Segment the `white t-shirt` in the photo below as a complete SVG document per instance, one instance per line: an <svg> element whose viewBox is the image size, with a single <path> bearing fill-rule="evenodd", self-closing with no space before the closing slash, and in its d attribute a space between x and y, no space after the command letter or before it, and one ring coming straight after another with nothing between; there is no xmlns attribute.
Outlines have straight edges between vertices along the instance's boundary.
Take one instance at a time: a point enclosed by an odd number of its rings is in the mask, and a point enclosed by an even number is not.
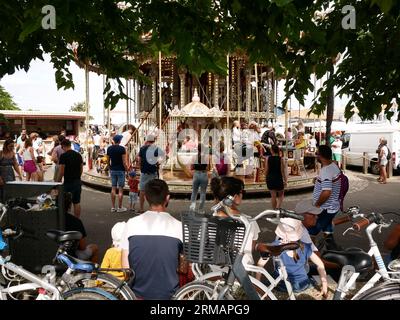
<svg viewBox="0 0 400 320"><path fill-rule="evenodd" d="M233 128L233 132L232 139L234 143L236 143L241 141L241 134L240 130L236 127Z"/></svg>
<svg viewBox="0 0 400 320"><path fill-rule="evenodd" d="M342 150L342 144L343 144L341 140L335 140L332 144L332 152L335 154L341 154Z"/></svg>
<svg viewBox="0 0 400 320"><path fill-rule="evenodd" d="M100 146L101 142L101 136L97 134L93 136L93 141L95 146Z"/></svg>
<svg viewBox="0 0 400 320"><path fill-rule="evenodd" d="M317 142L315 138L313 138L309 140L309 147L312 148L316 148L317 144Z"/></svg>
<svg viewBox="0 0 400 320"><path fill-rule="evenodd" d="M336 179L340 176L341 171L336 164L332 162L330 165L322 167L319 176L318 176L314 187L313 196L313 204L315 204L318 200L322 191L327 190L331 190L331 195L321 206L322 209L326 209L328 213L333 213L337 212L340 208L339 196L340 192L341 183L340 179Z"/></svg>
<svg viewBox="0 0 400 320"><path fill-rule="evenodd" d="M382 146L381 148L383 155L382 154L382 159L385 159L386 161L388 154L388 149L386 145Z"/></svg>
<svg viewBox="0 0 400 320"><path fill-rule="evenodd" d="M259 240L258 239L258 237L261 230L260 229L256 221L254 221L250 223L250 234L247 242L245 246L245 249L243 258L242 262L245 266L247 264L251 265L254 265L254 262L252 252L252 247L253 241Z"/></svg>
<svg viewBox="0 0 400 320"><path fill-rule="evenodd" d="M122 133L123 138L122 139L120 145L124 147L126 147L132 136L129 131L126 131Z"/></svg>

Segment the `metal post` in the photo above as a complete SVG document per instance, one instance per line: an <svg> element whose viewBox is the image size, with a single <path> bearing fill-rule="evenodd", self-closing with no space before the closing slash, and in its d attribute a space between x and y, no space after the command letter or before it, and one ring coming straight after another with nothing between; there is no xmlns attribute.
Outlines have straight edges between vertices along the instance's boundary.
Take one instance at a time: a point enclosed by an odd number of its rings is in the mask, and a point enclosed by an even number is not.
<svg viewBox="0 0 400 320"><path fill-rule="evenodd" d="M256 90L256 104L257 118L258 116L257 122L259 125L259 95L258 78L258 67L256 62L255 67L255 74Z"/></svg>
<svg viewBox="0 0 400 320"><path fill-rule="evenodd" d="M129 81L130 80L126 79L126 94L128 98L126 101L126 122L128 126L130 122L129 115Z"/></svg>
<svg viewBox="0 0 400 320"><path fill-rule="evenodd" d="M159 51L159 88L159 130L161 130L162 122L162 64L162 60L161 51Z"/></svg>
<svg viewBox="0 0 400 320"><path fill-rule="evenodd" d="M230 104L230 63L229 54L227 54L227 75L226 79L227 89L227 100L226 98L227 104L227 127L229 130L230 126L229 124L230 120L230 116L229 112Z"/></svg>
<svg viewBox="0 0 400 320"><path fill-rule="evenodd" d="M342 169L344 173L346 171L346 167L347 157L346 159L347 155L346 152L342 150Z"/></svg>
<svg viewBox="0 0 400 320"><path fill-rule="evenodd" d="M386 166L387 174L387 178L391 178L393 175L393 162L391 158L388 162L388 165Z"/></svg>

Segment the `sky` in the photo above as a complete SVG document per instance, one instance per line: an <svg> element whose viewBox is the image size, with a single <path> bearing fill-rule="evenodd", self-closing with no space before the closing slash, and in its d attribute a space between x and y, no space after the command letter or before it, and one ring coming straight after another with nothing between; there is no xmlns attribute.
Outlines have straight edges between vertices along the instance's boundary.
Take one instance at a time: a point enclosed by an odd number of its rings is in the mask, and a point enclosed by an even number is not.
<svg viewBox="0 0 400 320"><path fill-rule="evenodd" d="M85 72L72 62L70 70L73 75L73 79L75 84L75 89L63 90L57 90L55 79L54 70L48 55L45 55L45 61L38 60L32 61L28 72L21 70L16 72L12 75L7 75L0 80L0 84L11 94L14 100L22 110L32 109L33 110L53 112L67 112L74 103L85 101ZM91 108L90 113L94 118L93 122L99 124L103 122L103 90L102 77L94 73L90 73L90 104ZM113 123L122 123L125 118L126 102L121 101L115 110L116 114L112 115ZM280 102L284 97L283 87L285 83L281 82L278 86L278 101ZM343 107L347 101L336 98L335 103L336 107ZM309 107L314 94L310 93L306 100L305 107ZM292 98L292 108L298 110L299 106L298 102Z"/></svg>

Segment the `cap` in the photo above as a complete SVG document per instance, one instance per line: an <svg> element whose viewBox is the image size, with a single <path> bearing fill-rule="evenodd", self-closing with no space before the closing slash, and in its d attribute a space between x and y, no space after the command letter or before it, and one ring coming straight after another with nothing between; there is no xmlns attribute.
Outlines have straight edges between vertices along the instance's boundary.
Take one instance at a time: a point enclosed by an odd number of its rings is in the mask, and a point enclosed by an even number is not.
<svg viewBox="0 0 400 320"><path fill-rule="evenodd" d="M125 228L126 222L118 222L113 226L111 230L111 234L113 242L113 245L116 247L120 247L123 233Z"/></svg>
<svg viewBox="0 0 400 320"><path fill-rule="evenodd" d="M116 135L113 137L113 141L116 143L120 143L123 138L123 136L121 135Z"/></svg>
<svg viewBox="0 0 400 320"><path fill-rule="evenodd" d="M322 209L316 207L312 204L311 200L304 200L302 201L297 203L296 207L295 208L295 212L298 214L302 214L307 213L311 214L318 215L322 212Z"/></svg>
<svg viewBox="0 0 400 320"><path fill-rule="evenodd" d="M154 142L155 140L155 136L151 134L148 134L146 137L146 142Z"/></svg>
<svg viewBox="0 0 400 320"><path fill-rule="evenodd" d="M135 177L137 175L135 170L133 170L129 172L129 176L131 177Z"/></svg>
<svg viewBox="0 0 400 320"><path fill-rule="evenodd" d="M275 234L280 238L281 238L283 243L291 242L300 240L304 231L304 228L301 221L295 219L289 218L281 218L280 222L275 231Z"/></svg>

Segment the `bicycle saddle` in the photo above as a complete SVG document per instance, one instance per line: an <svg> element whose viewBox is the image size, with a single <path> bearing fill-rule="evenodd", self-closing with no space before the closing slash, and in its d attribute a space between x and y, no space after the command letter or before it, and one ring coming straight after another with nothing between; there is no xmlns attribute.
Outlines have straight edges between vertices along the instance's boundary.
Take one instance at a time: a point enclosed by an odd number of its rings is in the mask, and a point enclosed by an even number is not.
<svg viewBox="0 0 400 320"><path fill-rule="evenodd" d="M261 253L264 254L269 254L273 256L278 256L283 252L287 250L295 250L299 248L299 243L297 242L289 242L289 243L278 245L269 244L265 243L258 243L256 246L256 250Z"/></svg>
<svg viewBox="0 0 400 320"><path fill-rule="evenodd" d="M338 264L343 267L345 265L350 265L354 266L356 272L361 273L370 270L373 266L372 258L365 252L361 250L355 250L352 247L351 250L339 251L327 251L321 256L325 260Z"/></svg>
<svg viewBox="0 0 400 320"><path fill-rule="evenodd" d="M82 235L80 232L76 231L69 231L53 230L49 230L46 232L46 236L52 240L56 241L58 243L62 243L68 241L82 240Z"/></svg>
<svg viewBox="0 0 400 320"><path fill-rule="evenodd" d="M64 264L69 268L73 270L83 271L84 272L94 272L92 271L99 268L98 264L90 262L91 261L86 261L75 258L67 254L60 254L57 256L57 260Z"/></svg>

